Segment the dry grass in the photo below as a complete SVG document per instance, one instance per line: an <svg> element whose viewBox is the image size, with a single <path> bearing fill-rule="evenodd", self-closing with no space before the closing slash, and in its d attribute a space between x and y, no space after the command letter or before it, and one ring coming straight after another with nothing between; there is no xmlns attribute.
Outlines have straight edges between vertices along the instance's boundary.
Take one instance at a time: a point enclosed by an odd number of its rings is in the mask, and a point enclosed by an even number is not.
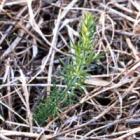
<svg viewBox="0 0 140 140"><path fill-rule="evenodd" d="M135 140L140 139L140 85L140 24L140 2L137 0L118 0L114 1L104 0L47 0L1 0L0 11L0 92L0 139L5 140L29 140L33 139L40 140L50 139L67 140L83 140L87 139L100 140ZM65 87L59 74L62 68L61 60L67 61L67 56L71 56L71 51L69 47L71 41L77 41L79 30L78 26L81 21L81 17L85 11L90 11L94 16L96 20L96 29L95 52L101 55L100 59L90 65L88 70L90 74L85 81L86 85L82 93L77 93L79 96L79 102L73 105L61 109L59 116L53 119L49 117L44 126L39 126L34 122L33 114L40 101L49 95L52 89L54 81L57 82L56 87L60 88Z"/></svg>

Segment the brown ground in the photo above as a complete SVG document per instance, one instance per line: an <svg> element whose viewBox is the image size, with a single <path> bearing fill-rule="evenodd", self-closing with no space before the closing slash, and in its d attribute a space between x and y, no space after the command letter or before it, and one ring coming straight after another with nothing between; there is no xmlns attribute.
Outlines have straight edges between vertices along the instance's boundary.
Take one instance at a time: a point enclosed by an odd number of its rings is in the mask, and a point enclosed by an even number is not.
<svg viewBox="0 0 140 140"><path fill-rule="evenodd" d="M26 140L37 139L44 140L48 139L69 140L91 140L136 140L140 139L140 64L140 4L139 0L50 0L0 0L1 5L0 16L0 102L0 124L1 128L0 133L0 139L5 140ZM31 115L34 111L40 100L46 96L46 94L61 68L59 59L65 59L69 51L68 47L72 39L77 40L78 28L81 17L85 11L90 11L94 15L96 23L96 30L95 51L102 56L98 61L93 63L89 68L90 76L86 81L86 92L81 94L79 102L64 109L57 118L51 119L42 127L32 124L32 117Z"/></svg>

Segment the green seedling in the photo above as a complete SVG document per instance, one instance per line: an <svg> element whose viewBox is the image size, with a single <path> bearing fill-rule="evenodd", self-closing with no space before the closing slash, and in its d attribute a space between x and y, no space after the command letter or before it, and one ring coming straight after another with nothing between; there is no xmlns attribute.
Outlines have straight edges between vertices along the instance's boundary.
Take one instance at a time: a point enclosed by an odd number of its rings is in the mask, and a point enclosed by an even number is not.
<svg viewBox="0 0 140 140"><path fill-rule="evenodd" d="M68 58L69 60L68 64L67 65L63 67L63 70L64 82L67 87L64 89L59 90L61 89L54 88L54 90L52 90L50 96L46 99L40 103L35 112L34 115L35 120L40 124L43 124L47 119L51 117L52 118L58 115L60 109L65 106L74 103L76 100L77 102L77 96L75 92L76 89L81 90L84 85L84 82L88 73L87 72L87 67L95 60L95 56L93 48L94 48L93 42L95 31L95 24L93 16L91 13L85 13L81 22L79 37L79 41L78 41L70 46L74 51L73 57L72 58Z"/></svg>

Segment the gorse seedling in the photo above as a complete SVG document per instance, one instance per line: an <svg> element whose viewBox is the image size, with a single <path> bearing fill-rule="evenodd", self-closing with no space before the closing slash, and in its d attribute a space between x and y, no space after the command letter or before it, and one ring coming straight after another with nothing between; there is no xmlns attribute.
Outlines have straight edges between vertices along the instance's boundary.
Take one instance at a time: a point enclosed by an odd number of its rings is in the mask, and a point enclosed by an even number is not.
<svg viewBox="0 0 140 140"><path fill-rule="evenodd" d="M63 107L76 101L76 96L75 91L76 89L80 89L84 86L84 82L86 78L87 74L86 68L88 67L90 63L94 61L95 55L93 49L93 41L95 30L95 23L93 17L91 13L85 13L83 19L81 23L79 37L79 41L78 41L70 46L74 51L73 57L72 58L68 58L69 60L68 64L67 65L63 67L63 70L64 82L67 87L64 89L60 89L62 90L55 88L51 93L49 97L42 102L40 104L36 110L34 116L37 121L39 124L43 124L45 120L49 117L54 117L58 114L59 110L59 108Z"/></svg>

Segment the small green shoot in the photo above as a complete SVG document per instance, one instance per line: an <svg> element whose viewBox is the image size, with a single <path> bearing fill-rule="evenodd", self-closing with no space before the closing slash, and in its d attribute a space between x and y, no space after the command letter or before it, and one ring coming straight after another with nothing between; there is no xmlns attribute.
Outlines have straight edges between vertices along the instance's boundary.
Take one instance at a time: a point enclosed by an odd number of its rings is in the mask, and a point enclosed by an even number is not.
<svg viewBox="0 0 140 140"><path fill-rule="evenodd" d="M74 57L72 58L70 58L69 62L63 69L64 82L67 86L67 88L59 90L56 87L51 93L49 97L39 104L39 105L34 114L34 117L36 121L40 124L42 124L50 117L54 117L59 113L59 109L63 106L67 105L76 101L76 97L75 90L78 89L80 90L84 85L84 81L85 81L87 75L87 71L86 70L90 63L95 59L95 55L93 49L93 42L95 30L95 24L94 19L92 14L88 12L89 13L84 14L83 20L82 20L80 28L80 34L79 41L76 43L71 45L71 46L74 51Z"/></svg>

